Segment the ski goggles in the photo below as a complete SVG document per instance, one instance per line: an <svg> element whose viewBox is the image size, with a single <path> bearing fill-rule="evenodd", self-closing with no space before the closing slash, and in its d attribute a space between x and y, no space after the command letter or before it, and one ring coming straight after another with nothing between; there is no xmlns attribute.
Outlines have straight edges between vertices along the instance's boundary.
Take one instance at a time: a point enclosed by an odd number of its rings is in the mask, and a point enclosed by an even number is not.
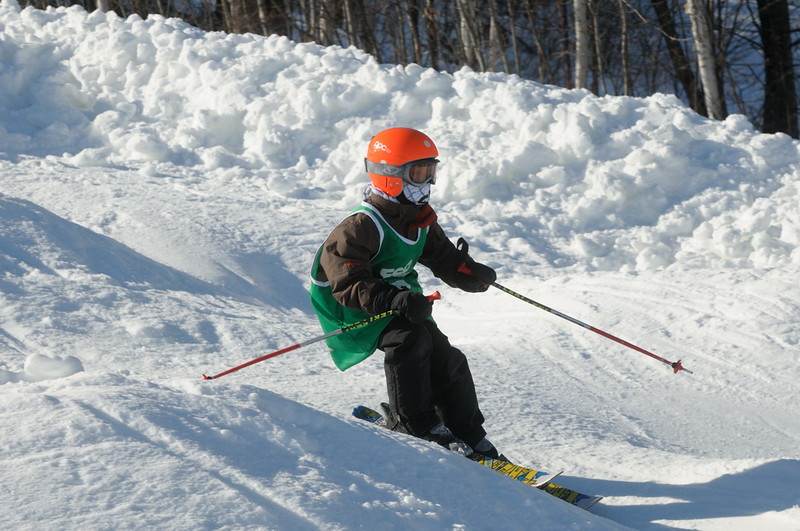
<svg viewBox="0 0 800 531"><path fill-rule="evenodd" d="M405 182L414 186L420 187L429 184L435 184L436 176L436 170L439 160L435 158L428 158L408 162L400 166L374 162L365 159L366 172L391 177L401 178Z"/></svg>

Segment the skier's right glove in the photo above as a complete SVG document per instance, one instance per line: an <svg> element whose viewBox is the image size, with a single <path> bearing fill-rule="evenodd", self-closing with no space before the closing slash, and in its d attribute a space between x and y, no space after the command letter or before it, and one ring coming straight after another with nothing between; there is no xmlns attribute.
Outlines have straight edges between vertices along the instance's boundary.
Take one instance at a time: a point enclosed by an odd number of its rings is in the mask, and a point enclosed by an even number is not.
<svg viewBox="0 0 800 531"><path fill-rule="evenodd" d="M431 316L433 304L425 295L419 292L407 290L401 290L392 300L391 305L391 309L397 311L400 316L405 318L414 323L422 323Z"/></svg>

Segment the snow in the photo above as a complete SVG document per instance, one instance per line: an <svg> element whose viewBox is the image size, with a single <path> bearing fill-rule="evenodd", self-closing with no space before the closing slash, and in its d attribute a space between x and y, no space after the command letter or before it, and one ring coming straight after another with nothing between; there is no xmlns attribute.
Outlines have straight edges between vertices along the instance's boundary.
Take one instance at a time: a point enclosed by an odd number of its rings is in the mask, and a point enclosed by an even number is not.
<svg viewBox="0 0 800 531"><path fill-rule="evenodd" d="M360 50L294 43L284 38L202 32L176 19L117 17L76 7L38 11L4 0L0 7L0 420L0 515L8 529L617 529L800 530L800 421L797 411L800 331L800 143L784 135L761 135L740 115L716 123L697 116L672 96L606 97L539 84L506 75L382 65ZM305 295L313 252L333 225L359 201L365 181L362 160L370 135L394 125L420 128L437 142L443 163L432 201L449 236L467 238L475 258L496 268L500 284L694 371L674 374L668 366L496 290L474 295L451 289L423 273L424 289L443 292L434 312L442 329L470 360L490 437L506 455L522 464L564 472L559 483L606 498L589 513L420 441L382 431L349 416L355 404L376 405L386 398L380 354L345 372L338 372L320 342L210 382L200 378L322 334Z"/></svg>

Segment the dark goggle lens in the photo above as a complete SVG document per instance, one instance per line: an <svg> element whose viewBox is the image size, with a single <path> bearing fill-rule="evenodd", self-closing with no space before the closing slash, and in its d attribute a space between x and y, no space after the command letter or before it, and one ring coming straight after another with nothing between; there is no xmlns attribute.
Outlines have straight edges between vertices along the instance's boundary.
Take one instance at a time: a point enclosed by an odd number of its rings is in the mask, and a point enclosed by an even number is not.
<svg viewBox="0 0 800 531"><path fill-rule="evenodd" d="M439 161L436 159L426 159L421 161L415 161L408 164L405 174L405 180L411 184L419 186L430 183L435 183L436 171L437 165Z"/></svg>

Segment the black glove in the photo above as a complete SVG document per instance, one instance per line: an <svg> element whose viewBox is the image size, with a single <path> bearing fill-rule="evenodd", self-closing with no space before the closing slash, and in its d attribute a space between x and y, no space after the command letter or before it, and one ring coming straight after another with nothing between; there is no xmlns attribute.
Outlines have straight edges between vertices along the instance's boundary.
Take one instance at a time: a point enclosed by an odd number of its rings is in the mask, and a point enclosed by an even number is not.
<svg viewBox="0 0 800 531"><path fill-rule="evenodd" d="M487 290L492 283L496 281L496 273L491 267L476 262L468 257L468 259L460 265L459 269L454 279L458 288L468 292L483 292Z"/></svg>
<svg viewBox="0 0 800 531"><path fill-rule="evenodd" d="M464 238L459 238L457 245L458 252L461 260L456 273L454 280L458 288L468 292L485 292L491 284L496 281L496 272L490 267L474 261L468 254L469 245Z"/></svg>
<svg viewBox="0 0 800 531"><path fill-rule="evenodd" d="M400 316L404 317L413 323L421 323L431 316L433 304L424 294L415 291L403 290L392 298L391 309L397 311Z"/></svg>

